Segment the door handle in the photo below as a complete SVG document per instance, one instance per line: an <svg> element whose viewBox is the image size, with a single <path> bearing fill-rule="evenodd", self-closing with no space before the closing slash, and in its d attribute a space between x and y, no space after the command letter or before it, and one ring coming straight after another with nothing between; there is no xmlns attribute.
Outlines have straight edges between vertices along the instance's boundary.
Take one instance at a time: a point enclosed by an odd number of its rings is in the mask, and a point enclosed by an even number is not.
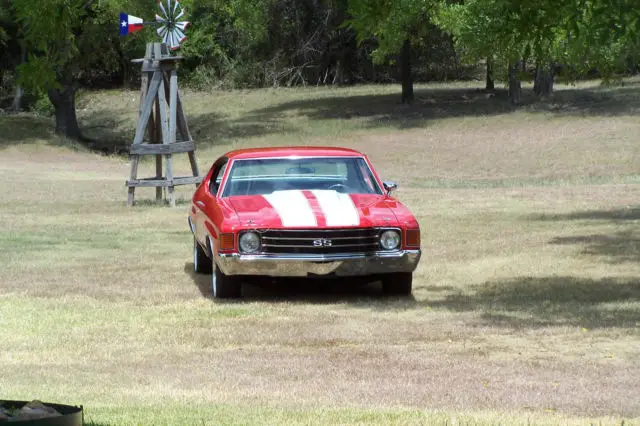
<svg viewBox="0 0 640 426"><path fill-rule="evenodd" d="M199 201L199 200L195 202L197 205L204 208L206 206L204 202L203 201Z"/></svg>

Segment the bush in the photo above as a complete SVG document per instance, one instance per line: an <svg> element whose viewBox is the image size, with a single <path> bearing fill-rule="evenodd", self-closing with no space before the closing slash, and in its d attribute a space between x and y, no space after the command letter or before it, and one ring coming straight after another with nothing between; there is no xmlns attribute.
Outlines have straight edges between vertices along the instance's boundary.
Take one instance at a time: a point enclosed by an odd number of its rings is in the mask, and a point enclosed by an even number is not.
<svg viewBox="0 0 640 426"><path fill-rule="evenodd" d="M51 117L55 114L55 110L47 94L40 94L36 100L31 107L31 111L39 115L47 117Z"/></svg>

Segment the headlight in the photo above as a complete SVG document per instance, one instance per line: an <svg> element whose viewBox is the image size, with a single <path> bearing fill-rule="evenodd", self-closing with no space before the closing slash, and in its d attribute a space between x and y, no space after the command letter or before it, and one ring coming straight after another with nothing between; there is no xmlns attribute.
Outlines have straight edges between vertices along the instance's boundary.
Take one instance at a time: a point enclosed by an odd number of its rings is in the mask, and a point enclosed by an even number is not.
<svg viewBox="0 0 640 426"><path fill-rule="evenodd" d="M384 250L393 250L399 247L401 239L398 231L392 230L388 230L383 232L380 236L380 244Z"/></svg>
<svg viewBox="0 0 640 426"><path fill-rule="evenodd" d="M260 238L258 234L254 232L246 232L241 235L239 239L239 245L240 251L247 253L252 253L257 251L260 247Z"/></svg>

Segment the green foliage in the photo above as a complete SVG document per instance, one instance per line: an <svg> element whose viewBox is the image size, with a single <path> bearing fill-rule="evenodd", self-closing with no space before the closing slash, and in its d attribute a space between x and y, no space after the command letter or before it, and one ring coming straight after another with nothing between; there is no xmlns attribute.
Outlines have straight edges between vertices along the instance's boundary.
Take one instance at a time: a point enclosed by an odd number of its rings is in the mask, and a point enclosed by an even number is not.
<svg viewBox="0 0 640 426"><path fill-rule="evenodd" d="M243 0L226 1L222 0L192 1L183 1L189 20L192 24L188 29L188 39L181 48L180 54L186 58L183 67L187 72L187 84L197 88L209 88L221 81L229 82L234 79L233 74L235 70L243 70L247 75L243 78L245 83L251 83L256 78L250 71L257 60L257 47L263 44L266 37L266 9L270 0L253 1Z"/></svg>
<svg viewBox="0 0 640 426"><path fill-rule="evenodd" d="M51 0L44 2L34 2L30 0L13 0L17 16L24 29L24 38L30 53L27 63L19 66L20 82L35 93L74 84L77 79L96 70L110 70L118 65L116 33L113 27L114 18L119 2L104 2L92 0Z"/></svg>
<svg viewBox="0 0 640 426"><path fill-rule="evenodd" d="M638 8L632 6L632 0L572 0L560 2L553 0L539 0L535 2L523 0L468 0L463 3L452 3L443 1L438 9L435 20L440 27L453 35L457 48L466 62L473 62L490 57L504 75L506 65L521 59L532 60L538 67L560 62L570 74L569 78L575 78L589 70L596 68L605 75L620 67L621 63L638 53Z"/></svg>
<svg viewBox="0 0 640 426"><path fill-rule="evenodd" d="M235 18L234 22L234 26L238 34L240 34L247 46L258 46L264 43L267 37L267 30L269 21L267 12L270 1L268 0L255 1L243 0L234 0L230 1L232 14Z"/></svg>
<svg viewBox="0 0 640 426"><path fill-rule="evenodd" d="M31 108L33 112L41 116L50 117L54 115L55 111L54 107L49 98L49 97L44 94L41 94L34 103Z"/></svg>
<svg viewBox="0 0 640 426"><path fill-rule="evenodd" d="M381 63L385 61L388 55L398 53L404 41L408 39L415 42L425 35L430 20L436 8L435 0L350 0L348 11L352 18L344 23L355 29L360 43L366 39L373 38L377 41L378 47L371 53L375 63Z"/></svg>
<svg viewBox="0 0 640 426"><path fill-rule="evenodd" d="M0 48L5 47L9 38L9 33L6 29L11 26L12 22L12 6L9 0L0 0Z"/></svg>
<svg viewBox="0 0 640 426"><path fill-rule="evenodd" d="M329 83L346 69L349 81L392 81L395 68L391 67L405 40L410 40L414 51L412 62L419 79L459 76L464 65L472 67L489 58L493 61L495 77L504 77L509 64L524 58L529 65L561 64L570 80L596 69L606 78L618 72L636 68L640 60L640 15L636 0L460 0L181 0L191 24L187 31L188 38L178 53L185 57L180 70L183 82L197 88ZM159 41L153 27L126 37L120 37L115 22L120 11L151 20L158 7L153 0L0 0L0 72L19 76L18 81L29 91L35 94L73 84L91 86L104 81L114 85L137 78L139 68L129 60L144 56L146 42ZM21 66L21 44L26 43L29 61Z"/></svg>
<svg viewBox="0 0 640 426"><path fill-rule="evenodd" d="M627 62L637 63L640 55L640 30L639 26L640 12L637 2L629 0L575 0L575 8L571 19L567 21L566 32L566 59L579 69L598 69L606 79L611 76L615 71L625 67Z"/></svg>
<svg viewBox="0 0 640 426"><path fill-rule="evenodd" d="M554 33L554 21L558 15L553 11L560 9L559 5L552 5L551 0L535 2L522 2L518 0L469 0L462 4L442 4L436 15L436 21L439 26L453 35L457 48L465 62L475 62L488 58L493 60L495 71L505 75L509 63L525 58L532 58L537 62L551 59L553 47L558 37Z"/></svg>

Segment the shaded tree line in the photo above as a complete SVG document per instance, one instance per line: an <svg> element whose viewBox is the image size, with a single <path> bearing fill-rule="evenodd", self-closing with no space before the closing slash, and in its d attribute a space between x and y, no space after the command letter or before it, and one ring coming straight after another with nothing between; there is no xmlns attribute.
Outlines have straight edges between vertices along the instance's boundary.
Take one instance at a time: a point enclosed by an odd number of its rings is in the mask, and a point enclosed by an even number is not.
<svg viewBox="0 0 640 426"><path fill-rule="evenodd" d="M189 38L179 52L186 57L181 68L182 82L198 89L315 85L345 85L363 83L401 83L401 102L412 103L414 82L472 79L484 79L486 90L494 90L497 81L508 86L511 104L520 104L522 80L534 80L534 94L545 96L553 92L553 83L559 76L570 81L595 73L606 79L620 73L636 72L640 42L640 8L634 0L536 0L367 0L181 0L192 23L187 32ZM82 134L75 116L75 96L79 88L138 87L139 70L130 60L144 56L145 44L157 38L151 29L123 38L118 35L118 13L122 11L148 19L155 13L156 3L150 0L48 0L44 2L29 0L0 0L0 108L17 110L35 102L49 102L54 112L57 132L81 140Z"/></svg>

